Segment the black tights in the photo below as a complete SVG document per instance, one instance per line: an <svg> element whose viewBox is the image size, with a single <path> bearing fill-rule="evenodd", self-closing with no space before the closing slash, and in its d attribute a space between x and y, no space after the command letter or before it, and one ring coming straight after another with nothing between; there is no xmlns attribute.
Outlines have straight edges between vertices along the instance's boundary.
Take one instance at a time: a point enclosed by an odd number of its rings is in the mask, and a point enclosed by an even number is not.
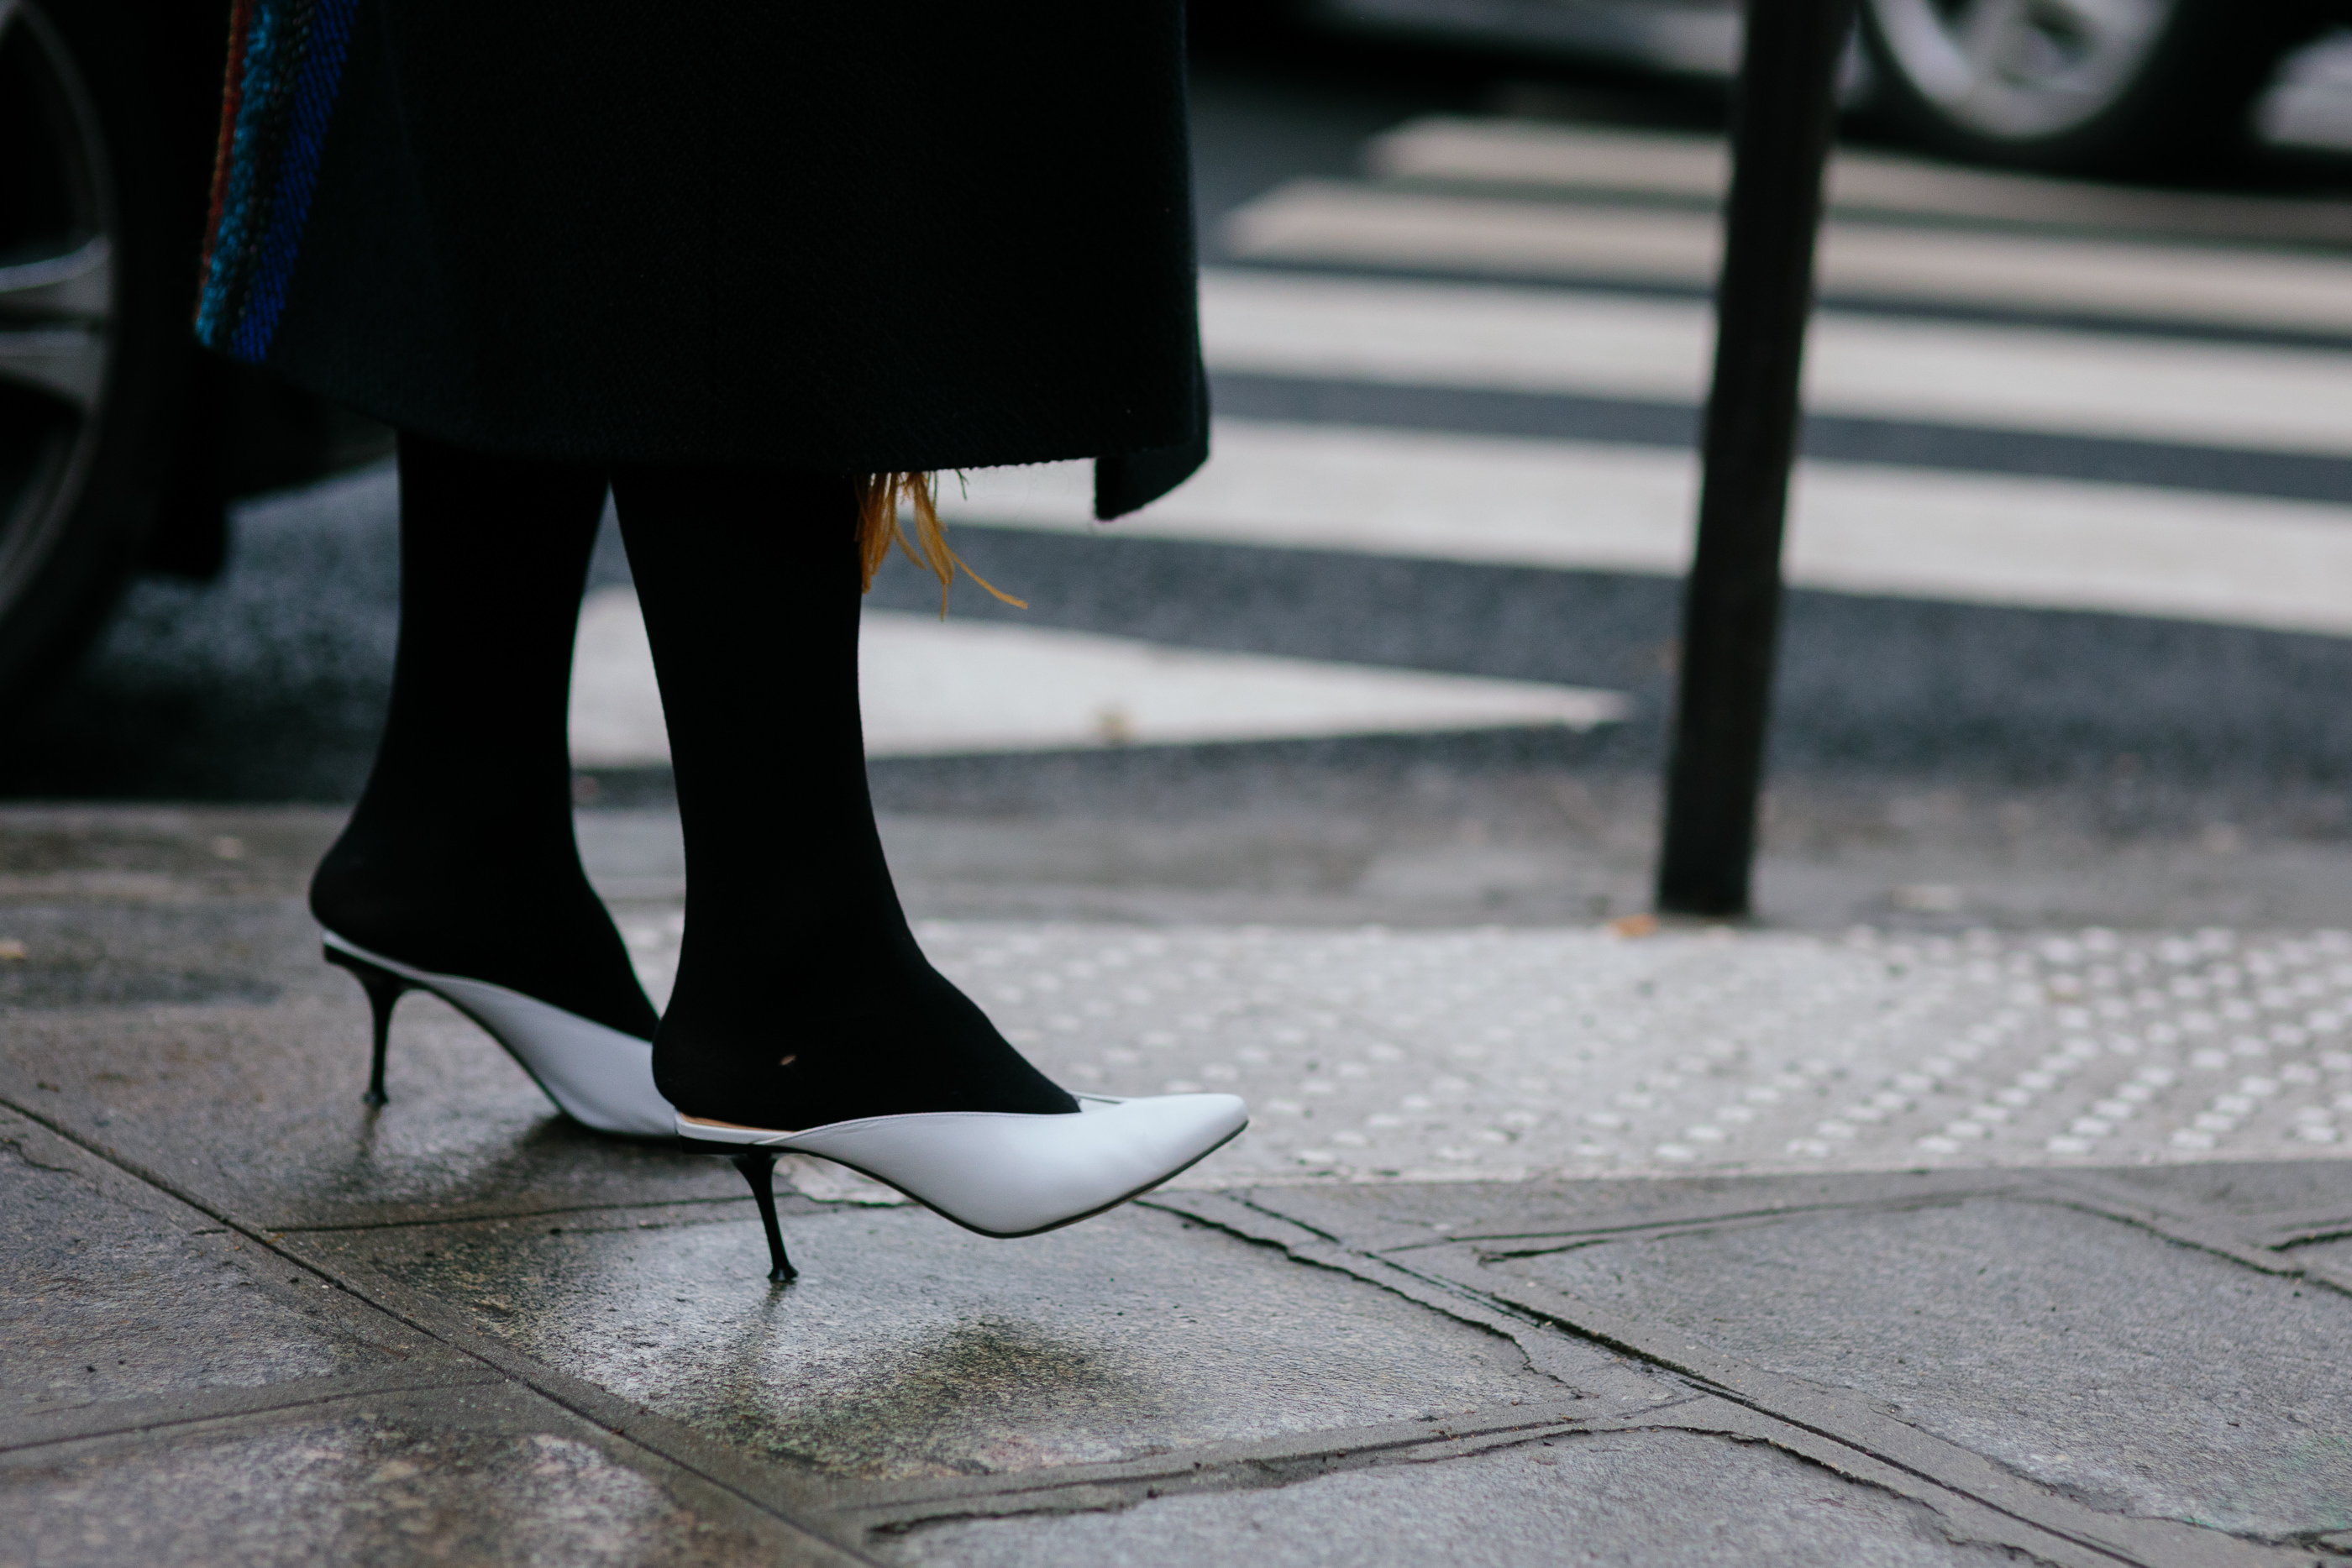
<svg viewBox="0 0 2352 1568"><path fill-rule="evenodd" d="M496 981L643 1039L653 1036L656 1017L635 979L624 946L581 867L572 834L567 725L571 658L579 607L604 503L604 480L593 472L492 462L404 436L400 443L401 620L392 697L375 765L352 819L313 877L311 905L323 925L363 947L427 970Z"/></svg>
<svg viewBox="0 0 2352 1568"><path fill-rule="evenodd" d="M856 1116L938 1110L1072 1112L1076 1103L1031 1067L919 951L898 904L871 816L856 680L860 597L852 492L843 476L770 468L625 467L609 473L661 683L686 843L689 913L676 989L654 1040L656 1085L681 1111L760 1125L798 1128ZM376 768L351 825L320 870L311 898L322 922L355 942L421 967L492 980L643 1036L654 1021L609 919L585 882L572 835L566 723L572 638L608 476L606 469L479 457L405 434L401 438L403 613L393 704Z"/></svg>

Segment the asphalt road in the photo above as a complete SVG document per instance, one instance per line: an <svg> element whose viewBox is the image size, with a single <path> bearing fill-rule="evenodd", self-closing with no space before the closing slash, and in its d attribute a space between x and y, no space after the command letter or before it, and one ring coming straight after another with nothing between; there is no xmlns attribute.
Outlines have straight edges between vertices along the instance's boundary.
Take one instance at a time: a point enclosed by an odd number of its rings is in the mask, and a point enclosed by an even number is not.
<svg viewBox="0 0 2352 1568"><path fill-rule="evenodd" d="M1222 471L1269 475L1249 504L1288 517L1339 438L1399 466L1362 479L1398 493L1466 474L1451 508L1355 537L1272 526L1215 497L1094 536L1024 502L968 502L959 544L976 569L1030 601L1022 613L964 591L956 615L1143 638L1163 645L1570 684L1624 694L1631 717L1589 734L1537 729L878 762L885 807L942 815L1213 815L1255 805L1516 824L1558 821L1570 794L1645 821L1672 689L1678 592L1660 536L1696 423L1696 361L1637 377L1606 362L1581 379L1536 364L1561 311L1655 318L1654 357L1685 355L1705 308L1705 197L1687 169L1631 177L1581 143L1519 163L1500 130L1612 131L1682 157L1718 108L1706 94L1616 84L1588 93L1498 84L1489 66L1388 54L1317 64L1217 55L1198 70L1196 141ZM1949 509L1955 560L2031 560L1992 581L1865 542L1793 564L1772 756L1781 833L1869 836L1927 813L1988 833L2061 821L2077 834L2334 844L2350 833L2341 789L2352 772L2352 622L2331 619L2332 528L2352 528L2352 322L2326 302L2340 170L2307 161L2258 202L1969 182L1887 204L1862 190L1824 274L1824 334L1914 333L1917 383L1949 406L1881 395L1864 369L1815 391L1808 486L1902 524L1913 503ZM142 583L80 676L0 755L0 794L17 800L348 800L363 779L390 666L396 595L392 484L380 469L243 508L231 568L214 584ZM1633 551L1486 538L1517 465L1537 507L1631 473L1650 542ZM655 767L608 770L591 792L605 804L661 803L667 777ZM2232 571L2289 535L2317 550L2239 584ZM898 571L877 588L877 609L932 608L924 580ZM594 585L625 586L627 567L609 530ZM2285 378L2276 410L2232 392ZM2253 267L2242 289L2212 286L2210 267ZM1406 123L1469 130L1375 143Z"/></svg>

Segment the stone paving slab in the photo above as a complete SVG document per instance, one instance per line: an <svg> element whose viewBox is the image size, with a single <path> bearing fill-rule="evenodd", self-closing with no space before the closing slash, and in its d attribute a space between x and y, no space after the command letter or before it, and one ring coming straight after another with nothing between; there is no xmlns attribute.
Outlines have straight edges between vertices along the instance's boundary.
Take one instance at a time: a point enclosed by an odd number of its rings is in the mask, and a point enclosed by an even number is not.
<svg viewBox="0 0 2352 1568"><path fill-rule="evenodd" d="M2295 1184L2272 1184L2270 1207L2253 1200L2276 1167L2209 1166L2153 1171L1926 1172L1402 1187L1288 1186L1189 1203L1252 1236L1295 1221L1315 1257L1376 1276L1388 1268L1479 1290L1606 1343L1655 1357L1845 1441L1958 1484L2001 1474L2032 1479L2053 1496L2119 1521L2170 1519L2282 1546L2352 1550L2352 1443L2346 1438L2341 1347L2352 1321L2342 1240L2299 1243L2281 1215L2352 1208L2352 1162L2294 1166ZM2195 1534L2116 1542L2136 1561L2200 1551ZM2235 1196L2235 1209L2198 1207L2211 1193ZM2162 1206L2144 1203L2148 1188L2168 1186Z"/></svg>
<svg viewBox="0 0 2352 1568"><path fill-rule="evenodd" d="M320 1300L314 1275L284 1272L274 1257L19 1114L0 1108L0 1408L24 1418L171 1393L263 1385L383 1370L435 1349L431 1342L389 1321L354 1321Z"/></svg>
<svg viewBox="0 0 2352 1568"><path fill-rule="evenodd" d="M341 831L347 811L316 807L32 806L11 803L0 813L0 904L16 912L96 904L160 904L243 898L299 898L307 887L310 873Z"/></svg>
<svg viewBox="0 0 2352 1568"><path fill-rule="evenodd" d="M239 1003L268 1007L286 992L282 957L305 933L283 900L222 899L202 902L158 901L131 907L73 904L10 910L10 935L26 955L0 968L0 1004L13 1011Z"/></svg>
<svg viewBox="0 0 2352 1568"><path fill-rule="evenodd" d="M971 1475L1149 1458L1212 1443L1396 1420L1438 1420L1481 1409L1574 1396L1560 1363L1538 1372L1513 1342L1332 1275L1307 1274L1263 1249L1161 1212L1130 1207L1078 1228L1009 1243L974 1237L920 1209L847 1209L786 1219L786 1238L803 1278L780 1292L764 1282L765 1244L745 1204L721 1220L614 1211L595 1223L424 1226L317 1237L312 1255L373 1270L462 1309L477 1325L538 1360L767 1459L848 1479ZM1612 1358L1589 1350L1580 1358L1597 1375Z"/></svg>
<svg viewBox="0 0 2352 1568"><path fill-rule="evenodd" d="M2114 1220L2041 1203L1993 1197L1900 1210L1801 1214L1645 1238L1499 1243L1487 1265L1621 1313L1670 1325L1765 1368L1858 1393L1882 1410L2102 1509L2279 1540L2352 1529L2352 1453L2342 1415L2352 1406L2352 1300L2190 1250Z"/></svg>
<svg viewBox="0 0 2352 1568"><path fill-rule="evenodd" d="M367 1066L368 1016L357 988L320 964L316 967L342 985L289 990L278 1005L104 1009L26 1009L8 1017L0 1062L0 1094L191 1191L204 1191L264 1229L737 1197L741 1182L721 1165L680 1159L667 1146L601 1138L557 1116L543 1094L485 1033L434 998L404 998L397 1013L387 1078L392 1104L375 1111L361 1103Z"/></svg>
<svg viewBox="0 0 2352 1568"><path fill-rule="evenodd" d="M1411 1568L1439 1562L1471 1568L1549 1568L1560 1563L1668 1565L1869 1563L1891 1568L2011 1561L2000 1548L1955 1542L1927 1507L1827 1472L1773 1448L1681 1433L1614 1433L1548 1438L1526 1447L1454 1461L1360 1471L1307 1481L1276 1491L1248 1491L1151 1500L1126 1511L950 1521L879 1539L874 1550L888 1562L935 1568L1073 1563L1144 1568L1216 1563L1278 1563L1301 1568Z"/></svg>
<svg viewBox="0 0 2352 1568"><path fill-rule="evenodd" d="M132 1562L365 1563L731 1563L814 1561L803 1535L688 1476L664 1473L567 1411L526 1398L429 1335L353 1300L254 1237L243 1236L20 1113L0 1113L0 1564L117 1564Z"/></svg>
<svg viewBox="0 0 2352 1568"><path fill-rule="evenodd" d="M464 1396L383 1395L270 1421L219 1421L0 1453L0 1565L110 1568L131 1563L737 1564L849 1562L694 1477L648 1465L587 1423L539 1401L515 1399L495 1387Z"/></svg>
<svg viewBox="0 0 2352 1568"><path fill-rule="evenodd" d="M2339 1277L2352 1278L2352 1237L2339 1237L2297 1249L2295 1254L2299 1261L2305 1261L2315 1267L2330 1267Z"/></svg>
<svg viewBox="0 0 2352 1568"><path fill-rule="evenodd" d="M1411 1293L1474 1295L1535 1322L1606 1344L1723 1398L1643 1412L1621 1425L1698 1431L1770 1444L1934 1507L1955 1538L2002 1544L2043 1561L2221 1565L2317 1561L2313 1554L2352 1550L2352 1532L2301 1527L2270 1532L2173 1521L2028 1475L2024 1469L1942 1437L1874 1393L1760 1365L1657 1311L1626 1311L1513 1272L1512 1259L1541 1250L1517 1208L1524 1188L1501 1185L1421 1195L1459 1207L1482 1194L1489 1200L1472 1224L1509 1235L1507 1244L1421 1239L1373 1249L1349 1227L1345 1210L1371 1215L1410 1189L1263 1188L1235 1195L1182 1195L1171 1200L1197 1216L1315 1263ZM1556 1233L1557 1245L1603 1247L1636 1237L1746 1231L1771 1223L1775 1211L1813 1218L1824 1213L1819 1178L1761 1177L1685 1194L1679 1216L1666 1204L1613 1217L1596 1207L1582 1230ZM1966 1193L1970 1176L1925 1174L1937 1192L1903 1191L1895 1175L1846 1177L1844 1198L1853 1212L1919 1213ZM1774 1254L1766 1268L1726 1282L1726 1291L1751 1288L1759 1310L1796 1294L1787 1285L1818 1261L1793 1245ZM2159 1375L2140 1392L2143 1405L2172 1419L2210 1417L2210 1406ZM2051 1175L2036 1181L2042 1201L2063 1203L2082 1183ZM2320 1502L2311 1512L2325 1516L2336 1500L2325 1483L2296 1500ZM2252 1272L2296 1272L2292 1260L2266 1255ZM2339 1441L2331 1411L2318 1433L2321 1451Z"/></svg>
<svg viewBox="0 0 2352 1568"><path fill-rule="evenodd" d="M2265 1227L2285 1230L2282 1239L2306 1239L2335 1226L2352 1228L2352 1184L2346 1179L2352 1160L2338 1159L2310 1162L2223 1162L2129 1167L2108 1171L2105 1178L2123 1189L2143 1193L2155 1202L2174 1201L2195 1208L2261 1221Z"/></svg>
<svg viewBox="0 0 2352 1568"><path fill-rule="evenodd" d="M849 1560L785 1521L506 1378L449 1341L345 1289L266 1232L219 1218L94 1148L10 1107L0 1113L0 1564L179 1562L752 1562L827 1563Z"/></svg>

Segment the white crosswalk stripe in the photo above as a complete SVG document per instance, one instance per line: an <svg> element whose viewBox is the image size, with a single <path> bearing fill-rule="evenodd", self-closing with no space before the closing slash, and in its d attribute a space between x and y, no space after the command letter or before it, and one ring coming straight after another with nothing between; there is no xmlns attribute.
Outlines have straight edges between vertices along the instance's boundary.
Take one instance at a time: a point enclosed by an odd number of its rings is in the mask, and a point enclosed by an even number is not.
<svg viewBox="0 0 2352 1568"><path fill-rule="evenodd" d="M1836 592L2042 610L2088 611L2352 637L2352 508L2310 475L2352 452L2352 257L2326 250L2352 237L2352 204L2140 192L1845 153L1836 162L1806 383L1811 413L1929 436L1903 448L1913 464L1973 443L1950 469L1815 457L1799 465L1784 565L1792 585ZM1491 121L1423 120L1371 141L1366 180L1295 180L1239 208L1223 227L1227 260L1202 276L1203 350L1213 371L1275 394L1386 388L1380 425L1221 417L1208 468L1160 503L1115 526L1123 538L1598 572L1679 576L1690 554L1698 473L1690 451L1661 444L1701 401L1711 354L1723 150L1706 139ZM868 716L877 756L1606 721L1626 710L1610 693L1153 649L1118 638L876 615L868 636ZM574 736L585 757L652 760L662 747L634 602L591 606ZM960 527L1091 532L1086 465L975 472L944 509ZM1473 399L1414 429L1412 409L1448 394L1489 392L1652 412L1651 443L1479 433ZM2002 440L2022 436L2086 453L2081 473L2112 474L2116 446L2183 455L2149 483L2000 471ZM2305 477L2180 487L2215 453Z"/></svg>
<svg viewBox="0 0 2352 1568"><path fill-rule="evenodd" d="M2153 340L2031 327L1890 319L1825 310L1818 316L1808 345L1807 404L1815 413L2352 455L2352 351ZM1202 279L1204 349L1213 370L1696 402L1703 395L1715 335L1711 310L1703 302L1632 298L1589 291L1212 269Z"/></svg>
<svg viewBox="0 0 2352 1568"><path fill-rule="evenodd" d="M2352 259L2226 248L1832 221L1823 225L1817 267L1824 294L1910 304L2000 308L2129 320L2176 321L2290 331L2352 332ZM1313 179L1294 182L1229 216L1223 237L1232 254L1247 259L1453 270L1465 273L1706 287L1714 280L1722 251L1719 223L1711 214L1634 204L1581 204L1375 187Z"/></svg>
<svg viewBox="0 0 2352 1568"><path fill-rule="evenodd" d="M1549 684L1364 667L1320 661L1165 648L1135 640L969 620L942 622L916 614L868 612L861 632L861 701L869 758L1058 750L1517 727L1582 730L1622 717L1625 705L1615 694ZM583 608L577 646L570 734L574 764L595 768L666 764L670 755L651 652L634 591L610 587L592 594Z"/></svg>
<svg viewBox="0 0 2352 1568"><path fill-rule="evenodd" d="M1832 150L1824 193L1833 213L1986 221L2011 226L2032 224L2255 243L2340 246L2352 242L2352 204L2249 194L2161 191L2063 178L1979 170L1918 158L1845 148ZM1381 178L1552 191L1567 194L1613 193L1714 204L1727 190L1731 164L1721 139L1696 133L1434 115L1417 118L1368 142L1363 153L1367 170Z"/></svg>
<svg viewBox="0 0 2352 1568"><path fill-rule="evenodd" d="M2352 636L2352 509L2310 503L2078 482L1809 461L1799 468L1785 567L1794 585L1946 601L2115 612ZM1217 424L1213 462L1198 478L1156 507L1111 526L1124 536L1549 568L1677 575L1688 565L1698 479L1693 455L1656 448L1227 420ZM1087 471L1075 465L973 475L970 497L946 511L968 525L1091 531Z"/></svg>
<svg viewBox="0 0 2352 1568"><path fill-rule="evenodd" d="M2352 233L2352 204L2219 196L2188 198L1841 153L1822 264L1826 291L1912 299L1927 313L1822 309L1810 344L1806 394L1811 413L1976 433L2008 433L2310 456L2352 456L2352 347L2225 340L2230 328L2352 329L2352 260L2310 248ZM1699 298L1480 279L1512 273L1646 284L1710 282L1719 254L1712 202L1726 179L1719 143L1642 132L1431 119L1373 141L1367 182L1303 181L1279 186L1228 218L1228 249L1285 268L1213 268L1203 279L1204 343L1213 369L1305 382L1495 391L1696 406L1713 350L1712 310ZM1787 571L1798 586L1963 602L2101 611L2347 635L2352 624L2352 506L2147 485L1819 460L1800 465ZM1594 570L1677 574L1689 559L1696 469L1687 452L1590 442L1226 419L1204 474L1121 528L1159 537ZM1049 528L1084 527L1075 477L1027 472L979 477L963 514L972 522ZM1935 314L1955 304L2174 320L2206 335L2079 329ZM1449 272L1452 280L1299 271L1315 261Z"/></svg>

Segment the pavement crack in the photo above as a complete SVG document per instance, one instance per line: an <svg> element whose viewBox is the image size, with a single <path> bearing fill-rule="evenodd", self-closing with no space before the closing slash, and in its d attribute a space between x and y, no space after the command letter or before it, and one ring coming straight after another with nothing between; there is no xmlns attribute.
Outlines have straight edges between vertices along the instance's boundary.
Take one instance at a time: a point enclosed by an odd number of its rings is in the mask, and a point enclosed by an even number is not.
<svg viewBox="0 0 2352 1568"><path fill-rule="evenodd" d="M6 1150L24 1165L32 1169L68 1176L91 1186L86 1173L70 1166L44 1162L29 1153L19 1139L0 1137L0 1147Z"/></svg>
<svg viewBox="0 0 2352 1568"><path fill-rule="evenodd" d="M2248 1238L2227 1220L2206 1215L2179 1219L2152 1206L2106 1193L2089 1181L2053 1180L2042 1192L2021 1195L2021 1200L2072 1210L2138 1228L2174 1244L2200 1250L2263 1273L2287 1278L2305 1278L2307 1270L2302 1260L2279 1255L2274 1249ZM2341 1290L2332 1281L2317 1281Z"/></svg>
<svg viewBox="0 0 2352 1568"><path fill-rule="evenodd" d="M1496 1250L1496 1257L1528 1256L1609 1241L1688 1235L1714 1229L1748 1228L1811 1215L1848 1212L1897 1212L1954 1206L1978 1197L1995 1196L2013 1189L2012 1181L1973 1183L1960 1190L1885 1198L1776 1206L1694 1215L1663 1220L1652 1218L1535 1231L1461 1233L1381 1249L1380 1256L1467 1244L1521 1241L1560 1244L1520 1252Z"/></svg>
<svg viewBox="0 0 2352 1568"><path fill-rule="evenodd" d="M1817 1450L1782 1432L1730 1421L1643 1421L1626 1423L1620 1430L1672 1431L1731 1442L1745 1447L1768 1448L1807 1466L1890 1498L1927 1508L1937 1519L1940 1531L1957 1545L2002 1550L2027 1561L2059 1568L2068 1560L2064 1554L2019 1542L2011 1531L1972 1529L1963 1522L1970 1511L1967 1504L1984 1505L1964 1493L1951 1493L1929 1480L1935 1494L1924 1495L1920 1487L1905 1488L1895 1477L1877 1473L1873 1468ZM2091 1545L2100 1563L2130 1563L2137 1560ZM1779 1419L1750 1406L1733 1403L1733 1407L1779 1425ZM1842 1449L1844 1446L1836 1437L1812 1433ZM1677 1404L1724 1404L1723 1399L1711 1398ZM1999 1517L2040 1530L2030 1522L2004 1514Z"/></svg>
<svg viewBox="0 0 2352 1568"><path fill-rule="evenodd" d="M451 1388L504 1386L507 1381L469 1363L445 1361L437 1368L299 1380L257 1388L229 1388L82 1406L12 1420L0 1428L0 1454L220 1421L274 1416L392 1394L425 1393Z"/></svg>
<svg viewBox="0 0 2352 1568"><path fill-rule="evenodd" d="M1391 1466L1444 1463L1585 1432L1594 1423L1555 1406L1477 1412L1439 1422L1402 1422L1220 1445L1153 1458L1080 1467L1045 1475L1016 1473L970 1482L912 1482L884 1486L878 1495L839 1510L870 1535L898 1536L958 1521L1121 1511L1163 1497L1281 1489L1329 1475Z"/></svg>
<svg viewBox="0 0 2352 1568"><path fill-rule="evenodd" d="M640 1201L547 1207L530 1210L414 1216L394 1218L308 1225L299 1224L270 1228L272 1235L318 1235L422 1228L446 1226L529 1222L551 1217L578 1214L622 1213L650 1208L696 1208L750 1206L754 1202L748 1195L666 1199L655 1206ZM778 1193L779 1212L792 1212L786 1193ZM826 1210L849 1206L803 1199Z"/></svg>
<svg viewBox="0 0 2352 1568"><path fill-rule="evenodd" d="M2265 1233L2264 1239L2255 1244L2266 1249L2278 1250L2352 1238L2352 1221L2339 1221L2319 1226L2289 1226Z"/></svg>
<svg viewBox="0 0 2352 1568"><path fill-rule="evenodd" d="M1325 1243L1336 1247L1344 1247L1345 1243L1338 1235L1260 1205L1252 1197L1237 1195L1225 1195L1232 1200L1257 1214L1310 1234Z"/></svg>
<svg viewBox="0 0 2352 1568"><path fill-rule="evenodd" d="M1567 1389L1577 1384L1560 1370L1545 1365L1545 1357L1518 1331L1532 1322L1456 1283L1329 1240L1323 1232L1227 1194L1168 1195L1147 1205L1200 1223L1255 1245L1274 1248L1293 1261L1348 1276L1512 1343L1525 1359L1529 1370ZM1275 1232L1274 1226L1300 1231L1316 1239L1307 1245ZM1229 1207L1240 1214L1221 1216L1216 1210Z"/></svg>
<svg viewBox="0 0 2352 1568"><path fill-rule="evenodd" d="M1484 1261L1517 1260L1552 1256L1607 1245L1625 1239L1622 1237L1595 1236L1568 1241L1553 1246L1505 1249L1476 1249L1476 1255Z"/></svg>

